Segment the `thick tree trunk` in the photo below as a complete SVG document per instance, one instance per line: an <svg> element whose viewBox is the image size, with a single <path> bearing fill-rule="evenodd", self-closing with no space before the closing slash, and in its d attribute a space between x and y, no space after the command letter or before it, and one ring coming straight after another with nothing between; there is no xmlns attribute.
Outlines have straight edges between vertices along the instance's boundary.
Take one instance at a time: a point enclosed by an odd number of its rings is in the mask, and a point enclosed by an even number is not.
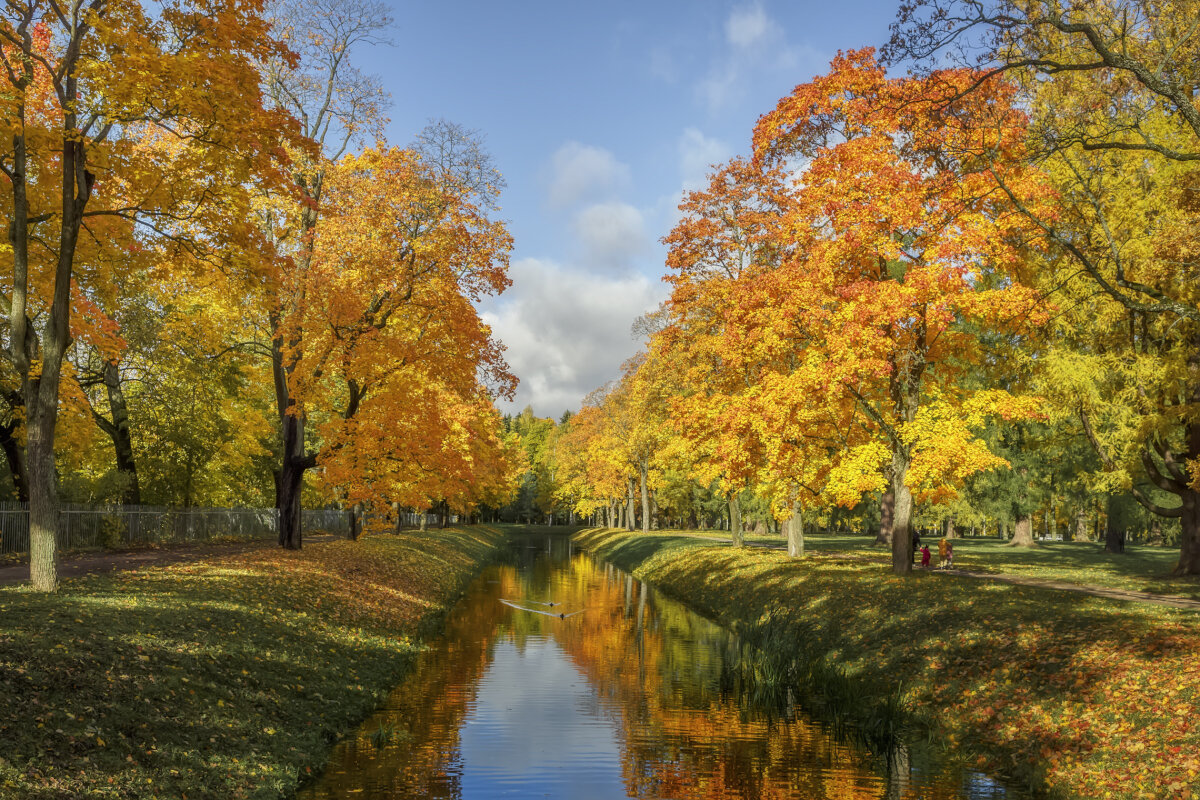
<svg viewBox="0 0 1200 800"><path fill-rule="evenodd" d="M360 504L354 504L348 509L349 537L350 541L356 541L360 538L362 531L362 521L361 512L362 508Z"/></svg>
<svg viewBox="0 0 1200 800"><path fill-rule="evenodd" d="M729 506L730 528L733 547L742 547L744 544L744 534L741 516L739 494L735 491L730 491L728 500Z"/></svg>
<svg viewBox="0 0 1200 800"><path fill-rule="evenodd" d="M1011 546L1026 547L1035 547L1036 543L1033 538L1032 531L1032 519L1028 512L1017 512L1013 537L1010 543Z"/></svg>
<svg viewBox="0 0 1200 800"><path fill-rule="evenodd" d="M792 504L790 518L784 523L786 530L788 556L792 558L801 558L804 553L803 507L799 499L795 499Z"/></svg>
<svg viewBox="0 0 1200 800"><path fill-rule="evenodd" d="M59 509L53 453L54 418L55 408L47 413L44 409L38 420L31 420L28 426L27 448L29 464L30 492L29 507L30 570L32 587L37 591L52 592L57 589L57 532L59 517Z"/></svg>
<svg viewBox="0 0 1200 800"><path fill-rule="evenodd" d="M893 489L889 487L882 495L880 505L880 527L874 544L892 545L892 537L895 502L895 495Z"/></svg>
<svg viewBox="0 0 1200 800"><path fill-rule="evenodd" d="M651 530L660 530L663 526L660 517L660 510L657 503L657 495L656 491L650 491L650 504L651 526Z"/></svg>
<svg viewBox="0 0 1200 800"><path fill-rule="evenodd" d="M309 467L303 453L304 445L304 421L301 417L284 413L280 420L283 445L283 455L280 468L276 475L276 508L279 518L279 545L287 549L297 550L302 548L301 492L304 472Z"/></svg>
<svg viewBox="0 0 1200 800"><path fill-rule="evenodd" d="M1177 575L1195 575L1200 574L1200 495L1193 491L1189 490L1181 496L1183 502L1181 520L1181 549L1180 558L1172 574Z"/></svg>
<svg viewBox="0 0 1200 800"><path fill-rule="evenodd" d="M912 521L914 506L913 498L910 490L905 483L905 479L909 465L909 454L905 451L898 448L893 451L892 470L892 493L894 497L894 504L892 526L892 568L894 574L903 576L911 574L913 565Z"/></svg>
<svg viewBox="0 0 1200 800"><path fill-rule="evenodd" d="M639 472L642 512L642 531L644 534L650 531L651 523L650 502L648 488L648 463L644 460L639 463L640 468Z"/></svg>
<svg viewBox="0 0 1200 800"><path fill-rule="evenodd" d="M1089 525L1087 515L1085 510L1081 508L1076 513L1074 531L1072 537L1074 541L1080 542L1089 540Z"/></svg>
<svg viewBox="0 0 1200 800"><path fill-rule="evenodd" d="M420 514L419 521L419 531L424 532L427 530L427 520L428 510L423 510Z"/></svg>
<svg viewBox="0 0 1200 800"><path fill-rule="evenodd" d="M70 290L74 258L83 212L90 195L91 183L87 178L84 141L67 141L63 145L61 168L62 187L58 258L55 269L53 294L44 329L39 373L34 374L33 363L36 347L30 336L25 299L18 305L14 290L9 321L14 349L21 348L20 369L27 413L26 428L30 489L29 513L31 585L37 591L51 592L57 589L57 531L59 519L59 504L54 457L54 449L62 362L69 344ZM75 130L75 114L69 113L64 120L64 130ZM71 96L75 97L76 83L74 76L67 81ZM17 327L24 328L24 335L18 336ZM28 245L26 229L23 244ZM14 324L19 313L20 325Z"/></svg>
<svg viewBox="0 0 1200 800"><path fill-rule="evenodd" d="M947 516L945 523L945 529L944 534L946 538L951 539L956 538L956 534L955 521L953 516Z"/></svg>

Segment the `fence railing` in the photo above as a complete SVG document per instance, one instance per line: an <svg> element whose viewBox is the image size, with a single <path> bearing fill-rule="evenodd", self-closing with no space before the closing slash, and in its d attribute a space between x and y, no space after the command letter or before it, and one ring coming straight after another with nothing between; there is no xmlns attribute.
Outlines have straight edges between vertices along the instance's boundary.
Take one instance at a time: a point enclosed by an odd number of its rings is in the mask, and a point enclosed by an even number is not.
<svg viewBox="0 0 1200 800"><path fill-rule="evenodd" d="M60 550L117 549L140 545L275 538L278 534L278 515L275 509L170 508L143 506L95 506L63 505L56 536ZM0 554L29 552L29 520L27 503L0 502ZM349 512L338 509L305 509L302 513L302 527L307 532L323 532L341 536L349 536Z"/></svg>

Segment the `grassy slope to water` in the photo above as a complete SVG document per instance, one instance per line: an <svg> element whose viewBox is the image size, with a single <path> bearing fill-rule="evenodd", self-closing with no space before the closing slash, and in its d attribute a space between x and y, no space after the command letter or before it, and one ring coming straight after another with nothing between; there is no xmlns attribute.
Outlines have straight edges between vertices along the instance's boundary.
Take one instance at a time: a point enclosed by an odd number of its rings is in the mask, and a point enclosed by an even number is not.
<svg viewBox="0 0 1200 800"><path fill-rule="evenodd" d="M576 538L580 544L707 615L754 638L769 618L779 630L797 631L803 659L817 657L846 671L862 708L880 707L899 685L910 721L934 739L978 766L1028 782L1054 796L1200 800L1200 613L1055 591L919 572L908 580L892 576L886 566L868 560L813 557L790 562L783 553L749 548L735 549L668 534L639 535L613 531L586 531Z"/></svg>
<svg viewBox="0 0 1200 800"><path fill-rule="evenodd" d="M297 553L269 548L195 562L68 580L56 596L39 595L23 588L0 588L0 798L98 797L131 798L273 798L290 796L299 782L322 767L332 741L359 723L400 679L419 649L419 637L432 632L469 577L490 559L505 537L493 528L473 527L312 544Z"/></svg>

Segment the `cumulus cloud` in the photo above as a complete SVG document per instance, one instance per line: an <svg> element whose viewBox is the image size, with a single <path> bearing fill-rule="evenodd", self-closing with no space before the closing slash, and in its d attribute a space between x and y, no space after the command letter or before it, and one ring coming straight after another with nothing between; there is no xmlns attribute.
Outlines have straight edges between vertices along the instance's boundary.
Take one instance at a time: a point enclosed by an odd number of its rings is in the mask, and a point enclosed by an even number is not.
<svg viewBox="0 0 1200 800"><path fill-rule="evenodd" d="M507 348L505 355L514 373L522 380L513 403L500 404L503 410L515 412L530 404L539 416L558 416L565 410L578 410L584 395L618 376L620 364L636 352L639 346L630 333L633 320L654 308L666 297L667 289L660 281L638 274L604 275L552 261L526 258L513 262L510 271L514 286L482 310L483 318Z"/></svg>
<svg viewBox="0 0 1200 800"><path fill-rule="evenodd" d="M572 223L572 229L581 248L580 257L584 263L593 268L611 271L631 270L637 258L648 253L651 248L651 241L646 231L642 213L634 206L621 202L607 202L589 206L578 213Z"/></svg>
<svg viewBox="0 0 1200 800"><path fill-rule="evenodd" d="M568 142L558 149L551 158L550 173L547 189L549 203L552 208L565 209L585 201L608 197L625 188L631 183L629 167L620 161L608 150L575 142Z"/></svg>
<svg viewBox="0 0 1200 800"><path fill-rule="evenodd" d="M766 37L772 23L759 3L753 5L734 8L726 22L726 35L729 43L738 48L750 48Z"/></svg>

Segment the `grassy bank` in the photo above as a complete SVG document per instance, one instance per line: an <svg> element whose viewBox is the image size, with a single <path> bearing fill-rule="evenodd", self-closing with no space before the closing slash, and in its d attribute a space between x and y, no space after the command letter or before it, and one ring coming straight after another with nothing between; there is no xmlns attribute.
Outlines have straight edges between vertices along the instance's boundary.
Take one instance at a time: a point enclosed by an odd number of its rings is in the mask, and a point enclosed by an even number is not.
<svg viewBox="0 0 1200 800"><path fill-rule="evenodd" d="M996 538L955 538L955 568L974 572L993 573L1132 591L1177 595L1200 600L1200 577L1174 578L1168 576L1179 560L1179 548L1130 544L1123 555L1106 554L1101 543L1064 541L1045 541L1032 548L1016 548ZM843 534L806 535L806 550L816 556L865 558L883 564L890 563L890 552L874 544L874 537ZM669 531L667 535L688 535L728 541L727 531ZM768 536L746 536L749 544L783 546L783 536ZM937 558L937 539L927 539L923 541L930 547L935 565Z"/></svg>
<svg viewBox="0 0 1200 800"><path fill-rule="evenodd" d="M666 534L641 535L610 531L585 531L577 542L703 613L759 639L788 643L807 672L851 682L861 709L885 708L898 689L908 724L972 763L1063 797L1200 799L1200 614L1152 605L1114 601L1079 594L922 573L908 579L893 578L886 566L869 559L814 557L792 562L776 551L710 545L703 540Z"/></svg>
<svg viewBox="0 0 1200 800"><path fill-rule="evenodd" d="M57 596L39 595L22 588L0 588L0 797L276 798L289 796L299 782L323 766L330 743L362 720L404 673L418 649L420 637L433 631L467 579L489 560L505 537L494 528L475 527L312 544L297 553L268 548L181 564L68 580Z"/></svg>

